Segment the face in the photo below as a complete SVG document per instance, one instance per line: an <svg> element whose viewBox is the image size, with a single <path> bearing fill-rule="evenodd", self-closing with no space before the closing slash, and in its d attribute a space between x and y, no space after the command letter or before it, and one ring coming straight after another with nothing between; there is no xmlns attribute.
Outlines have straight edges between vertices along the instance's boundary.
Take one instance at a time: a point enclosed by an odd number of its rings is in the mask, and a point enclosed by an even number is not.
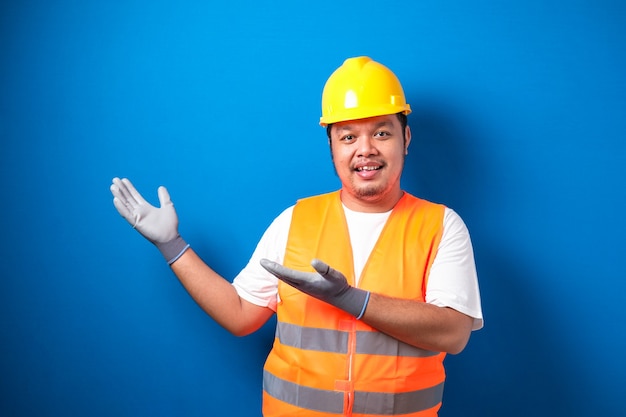
<svg viewBox="0 0 626 417"><path fill-rule="evenodd" d="M340 122L333 125L331 131L331 151L336 172L342 183L342 200L348 208L358 211L380 212L390 210L402 196L402 191L400 187L400 179L411 136L408 126L403 130L401 124L396 115L387 115L364 119Z"/></svg>

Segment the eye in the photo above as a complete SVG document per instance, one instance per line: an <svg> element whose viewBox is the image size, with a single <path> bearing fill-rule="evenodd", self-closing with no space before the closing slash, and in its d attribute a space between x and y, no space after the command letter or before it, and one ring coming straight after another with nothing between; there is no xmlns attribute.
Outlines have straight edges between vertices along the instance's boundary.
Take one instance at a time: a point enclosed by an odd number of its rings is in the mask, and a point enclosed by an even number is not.
<svg viewBox="0 0 626 417"><path fill-rule="evenodd" d="M345 142L352 142L355 140L355 136L351 134L349 134L342 136L340 139L340 141Z"/></svg>
<svg viewBox="0 0 626 417"><path fill-rule="evenodd" d="M379 138L383 138L391 136L390 132L386 131L377 131L374 135L374 137Z"/></svg>

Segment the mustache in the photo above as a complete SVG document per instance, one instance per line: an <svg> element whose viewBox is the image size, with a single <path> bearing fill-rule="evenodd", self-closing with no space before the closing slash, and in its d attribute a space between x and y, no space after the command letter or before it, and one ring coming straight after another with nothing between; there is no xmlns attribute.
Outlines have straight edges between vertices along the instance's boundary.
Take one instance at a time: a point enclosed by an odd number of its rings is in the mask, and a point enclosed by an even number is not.
<svg viewBox="0 0 626 417"><path fill-rule="evenodd" d="M350 168L355 170L357 166L360 166L373 163L382 167L386 166L386 162L383 158L377 157L374 157L370 158L360 158L350 164Z"/></svg>

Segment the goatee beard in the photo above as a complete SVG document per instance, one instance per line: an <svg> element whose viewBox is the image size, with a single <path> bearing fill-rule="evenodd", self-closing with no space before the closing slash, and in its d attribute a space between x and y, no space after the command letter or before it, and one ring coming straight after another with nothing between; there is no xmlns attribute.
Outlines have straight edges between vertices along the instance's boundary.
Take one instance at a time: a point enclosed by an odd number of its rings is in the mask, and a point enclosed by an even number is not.
<svg viewBox="0 0 626 417"><path fill-rule="evenodd" d="M355 193L358 197L365 198L369 198L379 196L382 191L381 187L377 186L368 186L364 187L353 187Z"/></svg>

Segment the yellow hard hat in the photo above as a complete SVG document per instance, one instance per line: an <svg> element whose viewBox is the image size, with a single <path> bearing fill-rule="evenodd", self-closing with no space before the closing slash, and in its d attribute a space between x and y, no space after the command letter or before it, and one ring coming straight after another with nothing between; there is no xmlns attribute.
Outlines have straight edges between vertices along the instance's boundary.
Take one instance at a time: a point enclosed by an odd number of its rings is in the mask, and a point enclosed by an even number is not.
<svg viewBox="0 0 626 417"><path fill-rule="evenodd" d="M332 73L325 84L322 95L322 114L319 125L324 126L337 122L398 113L410 114L411 110L406 101L403 89L396 75L385 66L365 56L346 59L343 64Z"/></svg>

